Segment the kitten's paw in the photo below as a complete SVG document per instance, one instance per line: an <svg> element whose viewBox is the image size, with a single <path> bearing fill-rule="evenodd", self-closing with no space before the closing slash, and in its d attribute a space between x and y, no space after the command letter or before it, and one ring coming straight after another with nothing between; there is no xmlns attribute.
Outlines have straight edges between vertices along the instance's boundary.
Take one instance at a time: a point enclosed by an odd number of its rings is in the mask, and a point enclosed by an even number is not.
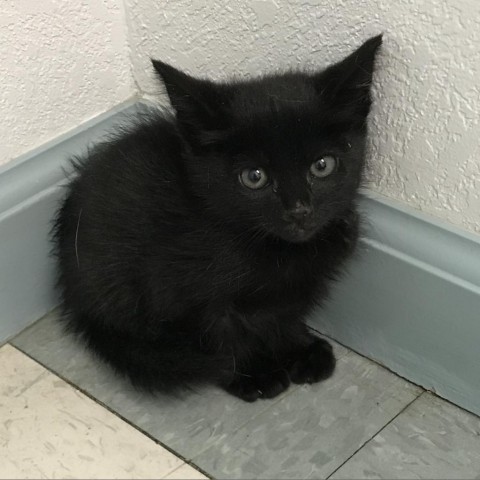
<svg viewBox="0 0 480 480"><path fill-rule="evenodd" d="M245 401L252 402L260 398L265 399L274 398L289 388L290 382L288 374L284 369L267 374L263 374L250 376L238 376L234 381L224 388L229 393L240 398Z"/></svg>
<svg viewBox="0 0 480 480"><path fill-rule="evenodd" d="M292 382L298 384L310 383L315 383L325 379L331 376L335 368L336 361L333 352L332 346L325 340L318 338L299 355L289 369L289 375Z"/></svg>
<svg viewBox="0 0 480 480"><path fill-rule="evenodd" d="M290 384L290 379L287 371L282 369L268 374L261 374L255 377L254 378L257 387L261 393L261 398L268 399L274 398L282 393L287 390Z"/></svg>
<svg viewBox="0 0 480 480"><path fill-rule="evenodd" d="M241 377L236 379L231 383L223 388L232 395L240 398L245 401L249 402L253 402L260 398L261 392L257 388L251 377Z"/></svg>

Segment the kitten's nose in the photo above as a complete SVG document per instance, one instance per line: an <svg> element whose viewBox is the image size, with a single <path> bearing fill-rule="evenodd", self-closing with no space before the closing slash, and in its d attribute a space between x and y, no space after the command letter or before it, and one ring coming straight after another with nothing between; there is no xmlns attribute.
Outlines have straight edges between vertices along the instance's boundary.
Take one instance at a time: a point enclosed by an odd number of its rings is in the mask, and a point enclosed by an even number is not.
<svg viewBox="0 0 480 480"><path fill-rule="evenodd" d="M297 221L304 220L311 215L312 211L312 207L309 205L301 201L297 201L294 208L287 210L285 214L286 219L292 221Z"/></svg>

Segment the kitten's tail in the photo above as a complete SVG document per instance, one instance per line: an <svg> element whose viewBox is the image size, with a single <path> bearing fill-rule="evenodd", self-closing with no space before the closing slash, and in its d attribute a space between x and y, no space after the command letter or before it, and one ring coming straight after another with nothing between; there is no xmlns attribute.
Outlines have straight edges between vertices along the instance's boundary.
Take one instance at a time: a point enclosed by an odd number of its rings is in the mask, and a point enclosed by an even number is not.
<svg viewBox="0 0 480 480"><path fill-rule="evenodd" d="M68 324L75 333L80 334L94 353L111 366L119 373L127 376L135 386L152 391L160 391L166 393L177 393L182 390L191 389L196 386L209 383L222 384L232 373L225 359L216 356L205 354L191 347L185 339L171 338L166 334L157 339L138 338L89 321L76 322L70 317Z"/></svg>

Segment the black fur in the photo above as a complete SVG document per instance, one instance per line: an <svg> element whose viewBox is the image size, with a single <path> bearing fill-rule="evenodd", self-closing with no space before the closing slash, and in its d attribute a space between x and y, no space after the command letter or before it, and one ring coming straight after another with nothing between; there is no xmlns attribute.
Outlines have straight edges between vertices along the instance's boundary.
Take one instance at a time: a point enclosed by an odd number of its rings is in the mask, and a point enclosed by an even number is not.
<svg viewBox="0 0 480 480"><path fill-rule="evenodd" d="M170 96L177 117L153 111L76 161L77 176L69 183L67 196L57 215L54 234L62 298L69 326L82 336L92 350L139 386L169 392L199 384L213 383L246 400L275 397L291 383L316 382L330 376L336 363L329 344L311 334L303 321L315 305L325 299L330 284L354 249L359 230L355 203L363 169L367 117L370 107L370 89L375 56L382 39L375 36L342 62L314 74L293 72L221 84L189 76L161 62L152 61ZM258 191L244 187L238 179L243 170L262 168L269 174L269 183ZM337 158L337 168L326 178L315 178L310 172L311 164L326 154Z"/></svg>

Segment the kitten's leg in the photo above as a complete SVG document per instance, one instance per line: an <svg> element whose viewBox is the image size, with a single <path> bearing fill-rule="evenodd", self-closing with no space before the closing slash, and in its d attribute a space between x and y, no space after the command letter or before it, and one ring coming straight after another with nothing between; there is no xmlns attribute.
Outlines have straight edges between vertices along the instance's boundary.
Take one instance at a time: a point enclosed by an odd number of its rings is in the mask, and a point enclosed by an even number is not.
<svg viewBox="0 0 480 480"><path fill-rule="evenodd" d="M333 373L335 362L332 348L328 342L312 335L303 322L296 318L293 313L276 316L257 313L247 315L239 313L233 309L229 309L226 314L222 315L208 332L209 340L214 351L232 356L232 371L221 384L226 391L247 401L254 401L260 398L274 398L289 388L291 381L295 383L314 383L329 377Z"/></svg>
<svg viewBox="0 0 480 480"><path fill-rule="evenodd" d="M251 314L241 314L233 308L217 307L212 305L205 318L214 320L207 321L201 343L205 352L223 359L224 363L223 376L218 383L227 392L246 401L251 402L261 398L271 398L275 397L287 389L291 383L285 365L273 360L270 355L266 354L265 336L268 332L261 332L263 323L270 321L269 317L259 316L254 318Z"/></svg>
<svg viewBox="0 0 480 480"><path fill-rule="evenodd" d="M260 398L273 398L285 391L289 387L290 382L298 384L309 383L317 383L330 377L335 369L336 362L332 347L327 341L309 333L306 338L308 342L304 342L294 347L290 347L288 352L277 355L277 359L266 359L262 358L252 359L247 374L236 375L231 383L224 387L228 392L247 401L254 401Z"/></svg>
<svg viewBox="0 0 480 480"><path fill-rule="evenodd" d="M289 376L292 382L297 384L310 383L315 383L328 378L332 375L335 368L336 361L333 352L332 346L325 340L311 335L312 343L295 351L290 357L291 358L288 370Z"/></svg>
<svg viewBox="0 0 480 480"><path fill-rule="evenodd" d="M253 359L247 373L237 373L231 382L223 386L226 391L247 401L254 401L260 398L266 399L273 398L287 390L291 382L296 384L317 383L330 377L334 371L336 362L331 345L324 339L309 335L310 342L306 345L299 346L282 356L280 360Z"/></svg>

